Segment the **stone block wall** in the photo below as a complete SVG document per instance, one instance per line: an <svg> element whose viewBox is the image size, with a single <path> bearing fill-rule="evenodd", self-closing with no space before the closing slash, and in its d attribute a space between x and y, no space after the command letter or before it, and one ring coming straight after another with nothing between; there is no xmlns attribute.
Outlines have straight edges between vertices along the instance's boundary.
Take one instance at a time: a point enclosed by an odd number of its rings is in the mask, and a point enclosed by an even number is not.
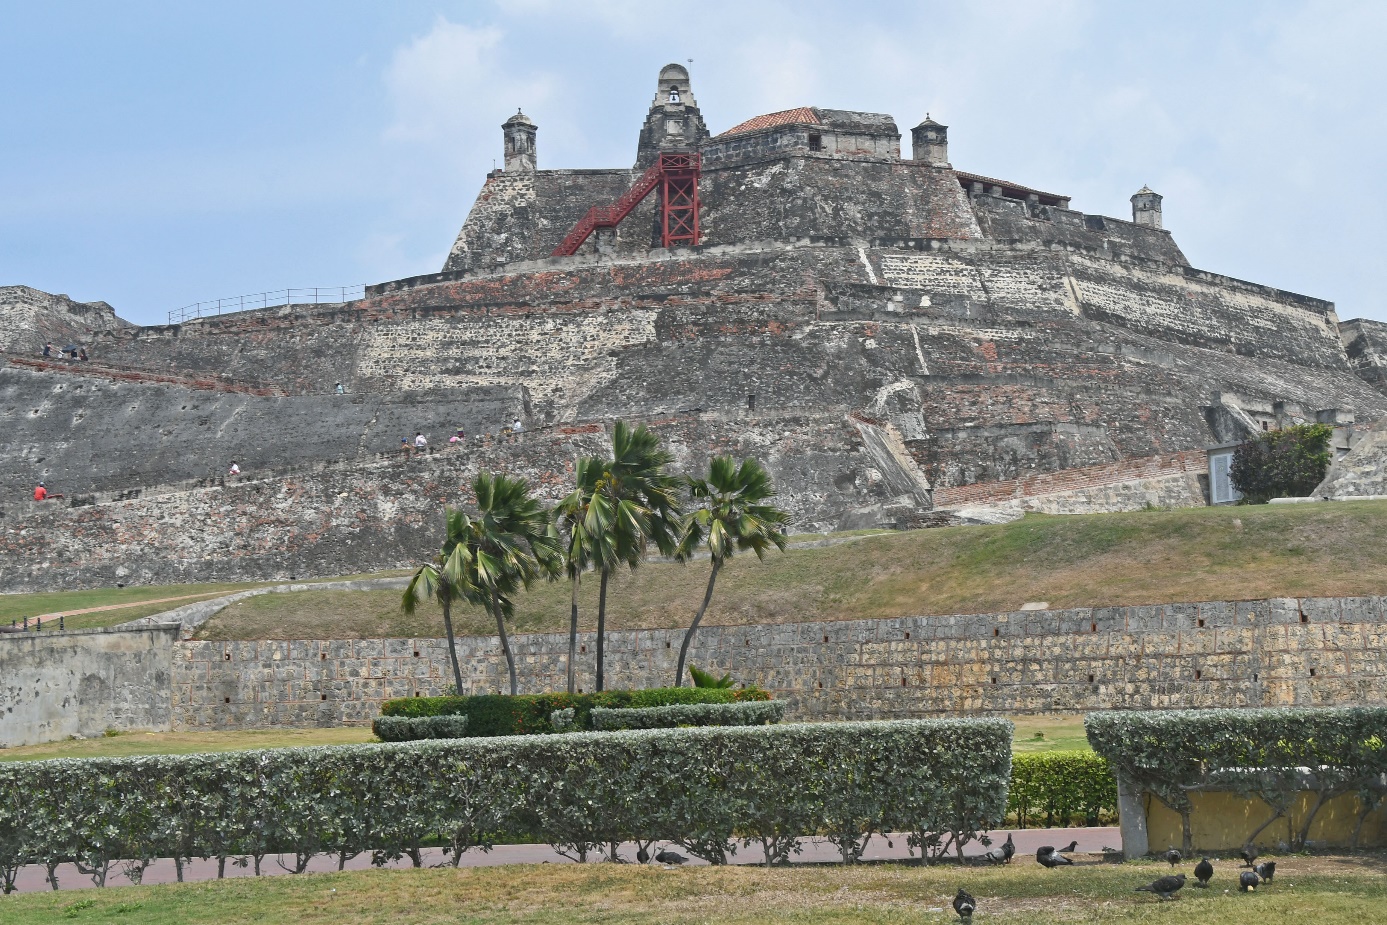
<svg viewBox="0 0 1387 925"><path fill-rule="evenodd" d="M690 656L691 663L765 688L787 703L787 717L798 720L888 719L951 714L1243 706L1387 704L1387 598L1345 598L1201 603L755 626L701 628ZM437 695L451 682L446 643L438 639L179 642L173 672L174 727L179 729L368 724L385 698ZM682 631L610 632L607 669L611 689L671 684ZM526 635L511 638L523 692L563 690L565 682L566 635ZM508 682L497 638L471 637L458 640L466 693L499 693ZM579 687L591 691L594 636L581 635Z"/></svg>
<svg viewBox="0 0 1387 925"><path fill-rule="evenodd" d="M10 747L64 739L74 735L101 736L107 729L168 731L171 725L172 655L178 627L143 627L131 629L0 634L0 746Z"/></svg>

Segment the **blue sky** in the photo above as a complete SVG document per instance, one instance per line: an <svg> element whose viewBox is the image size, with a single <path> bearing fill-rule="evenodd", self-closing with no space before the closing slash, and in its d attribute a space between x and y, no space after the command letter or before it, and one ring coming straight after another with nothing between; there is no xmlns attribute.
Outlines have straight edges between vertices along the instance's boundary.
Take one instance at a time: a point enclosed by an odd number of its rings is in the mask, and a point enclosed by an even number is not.
<svg viewBox="0 0 1387 925"><path fill-rule="evenodd" d="M1196 267L1334 300L1342 317L1387 317L1380 277L1386 208L1377 184L1387 157L1387 57L1377 47L1387 33L1387 3L1375 2L813 2L498 0L494 2L40 3L0 0L0 285L21 284L109 303L131 321L161 323L169 309L194 301L276 288L366 283L437 271L501 145L499 124L519 106L537 122L540 167L629 166L660 65L690 59L694 91L714 133L761 112L808 105L889 112L905 132L928 112L949 126L954 166L1070 195L1081 211L1126 217L1129 195L1145 183L1165 195L1165 222Z"/></svg>

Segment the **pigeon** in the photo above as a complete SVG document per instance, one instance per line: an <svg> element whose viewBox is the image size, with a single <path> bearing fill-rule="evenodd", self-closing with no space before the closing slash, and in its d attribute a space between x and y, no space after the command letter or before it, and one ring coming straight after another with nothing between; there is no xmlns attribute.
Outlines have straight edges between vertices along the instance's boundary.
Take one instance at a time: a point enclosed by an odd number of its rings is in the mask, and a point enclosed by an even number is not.
<svg viewBox="0 0 1387 925"><path fill-rule="evenodd" d="M965 890L960 888L953 900L952 906L961 919L965 920L970 920L972 915L976 908L976 903L973 896Z"/></svg>
<svg viewBox="0 0 1387 925"><path fill-rule="evenodd" d="M1009 863L1015 853L1015 845L1013 840L1012 833L1009 833L1006 841L1002 847L1004 863Z"/></svg>
<svg viewBox="0 0 1387 925"><path fill-rule="evenodd" d="M687 861L686 857L670 850L663 849L654 856L657 863L668 865L681 865Z"/></svg>
<svg viewBox="0 0 1387 925"><path fill-rule="evenodd" d="M1067 847L1056 849L1061 853L1070 853L1076 851L1078 844L1077 840L1073 840Z"/></svg>
<svg viewBox="0 0 1387 925"><path fill-rule="evenodd" d="M636 856L638 863L643 865L648 863L650 859L650 855L646 847L642 845L638 850Z"/></svg>
<svg viewBox="0 0 1387 925"><path fill-rule="evenodd" d="M1156 894L1164 901L1170 899L1184 886L1186 879L1184 873L1173 876L1162 877L1148 885L1136 887L1134 891L1140 892L1144 891Z"/></svg>
<svg viewBox="0 0 1387 925"><path fill-rule="evenodd" d="M1277 862L1270 861L1259 864L1254 868L1255 872L1263 883L1270 883L1273 879Z"/></svg>
<svg viewBox="0 0 1387 925"><path fill-rule="evenodd" d="M1208 887L1208 881L1212 878L1214 871L1212 864L1206 856L1195 866L1194 873L1197 880L1197 886L1204 887Z"/></svg>
<svg viewBox="0 0 1387 925"><path fill-rule="evenodd" d="M1255 871L1245 870L1239 874L1239 890L1243 892L1254 891L1259 882L1259 877Z"/></svg>
<svg viewBox="0 0 1387 925"><path fill-rule="evenodd" d="M1038 863L1047 868L1052 868L1064 865L1072 865L1074 862L1070 859L1058 853L1053 846L1044 846L1037 850L1036 858Z"/></svg>
<svg viewBox="0 0 1387 925"><path fill-rule="evenodd" d="M1180 851L1172 847L1165 853L1164 858L1170 865L1173 868L1182 861L1182 855Z"/></svg>
<svg viewBox="0 0 1387 925"><path fill-rule="evenodd" d="M1256 850L1250 846L1243 848L1240 854L1247 868L1253 868L1258 856Z"/></svg>

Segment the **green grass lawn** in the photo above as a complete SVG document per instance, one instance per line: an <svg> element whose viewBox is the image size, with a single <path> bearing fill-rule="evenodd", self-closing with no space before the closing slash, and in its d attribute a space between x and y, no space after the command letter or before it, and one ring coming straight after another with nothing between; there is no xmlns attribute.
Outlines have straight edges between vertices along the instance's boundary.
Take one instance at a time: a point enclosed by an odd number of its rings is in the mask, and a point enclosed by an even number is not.
<svg viewBox="0 0 1387 925"><path fill-rule="evenodd" d="M1057 923L1133 922L1166 925L1303 925L1366 925L1382 921L1387 904L1387 867L1379 857L1341 859L1282 858L1274 884L1251 894L1228 892L1233 864L1227 861L1214 889L1188 888L1168 903L1132 889L1165 873L1164 863L1090 864L1048 871L1026 858L1004 868L917 867L891 864L855 866L807 865L792 868L704 867L667 870L616 864L501 866L488 868L367 871L57 893L23 893L0 898L0 919L8 925L35 925L62 920L180 925L202 923L293 923L297 925L356 923L489 925L493 923L662 925L788 922L809 925L895 925L958 922L948 903L961 885L980 902L974 922Z"/></svg>
<svg viewBox="0 0 1387 925"><path fill-rule="evenodd" d="M157 754L182 754L296 746L349 744L376 741L369 727L337 727L332 728L154 733L124 733L119 735L0 749L0 762L60 758L114 757ZM1012 718L1018 727L1012 750L1019 752L1089 749L1083 730L1082 716L1025 716ZM1043 733L1044 739L1035 739L1035 732Z"/></svg>
<svg viewBox="0 0 1387 925"><path fill-rule="evenodd" d="M706 623L723 625L1001 611L1044 600L1053 608L1275 597L1387 594L1387 544L1379 539L1387 523L1387 502L1208 508L1082 516L1031 515L1008 525L936 529L860 537L838 545L773 553L763 562L741 555L723 570ZM442 635L438 609L425 605L411 618L400 613L398 592L315 592L255 597L228 608L204 626L198 636L212 640ZM652 563L614 576L609 592L608 625L612 630L685 626L701 601L709 569L705 561L690 564ZM570 589L565 583L540 584L517 598L514 626L519 632L560 632L567 627ZM454 615L460 634L491 634L495 626L483 612L463 607ZM582 585L580 619L584 630L594 630L597 582L590 577Z"/></svg>
<svg viewBox="0 0 1387 925"><path fill-rule="evenodd" d="M129 732L117 735L0 749L0 762L62 758L118 757L159 754L183 754L297 746L353 744L375 740L369 727L337 727L321 729L271 729L265 730L152 733Z"/></svg>

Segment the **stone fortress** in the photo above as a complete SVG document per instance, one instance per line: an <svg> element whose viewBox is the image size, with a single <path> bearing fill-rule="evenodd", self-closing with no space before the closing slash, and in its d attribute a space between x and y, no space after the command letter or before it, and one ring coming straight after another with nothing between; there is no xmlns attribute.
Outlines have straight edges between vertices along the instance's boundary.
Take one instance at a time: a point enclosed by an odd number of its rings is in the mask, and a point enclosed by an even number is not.
<svg viewBox="0 0 1387 925"><path fill-rule="evenodd" d="M599 450L616 418L651 424L691 472L713 454L756 455L769 465L798 531L987 522L1028 510L1074 512L1207 503L1205 448L1297 420L1365 424L1387 417L1387 324L1339 320L1332 303L1192 268L1162 220L1162 196L1144 187L1132 197L1130 220L1076 211L1067 196L954 168L945 126L927 118L911 130L908 157L892 116L807 106L756 117L713 136L683 66L663 68L629 169L541 169L539 126L519 112L502 126L505 160L486 180L440 273L370 286L359 301L248 311L147 328L124 323L105 303L84 304L17 286L0 290L0 590L344 574L409 564L434 546L441 504L464 501L465 485L480 467L525 475L549 498L565 493L575 456ZM86 345L91 363L40 359L37 349L46 341ZM418 430L429 435L431 452L402 454L395 448ZM27 500L39 478L67 497L40 505ZM457 427L469 434L465 449L442 448ZM517 415L526 429L517 439L497 435ZM233 458L244 474L224 477Z"/></svg>

